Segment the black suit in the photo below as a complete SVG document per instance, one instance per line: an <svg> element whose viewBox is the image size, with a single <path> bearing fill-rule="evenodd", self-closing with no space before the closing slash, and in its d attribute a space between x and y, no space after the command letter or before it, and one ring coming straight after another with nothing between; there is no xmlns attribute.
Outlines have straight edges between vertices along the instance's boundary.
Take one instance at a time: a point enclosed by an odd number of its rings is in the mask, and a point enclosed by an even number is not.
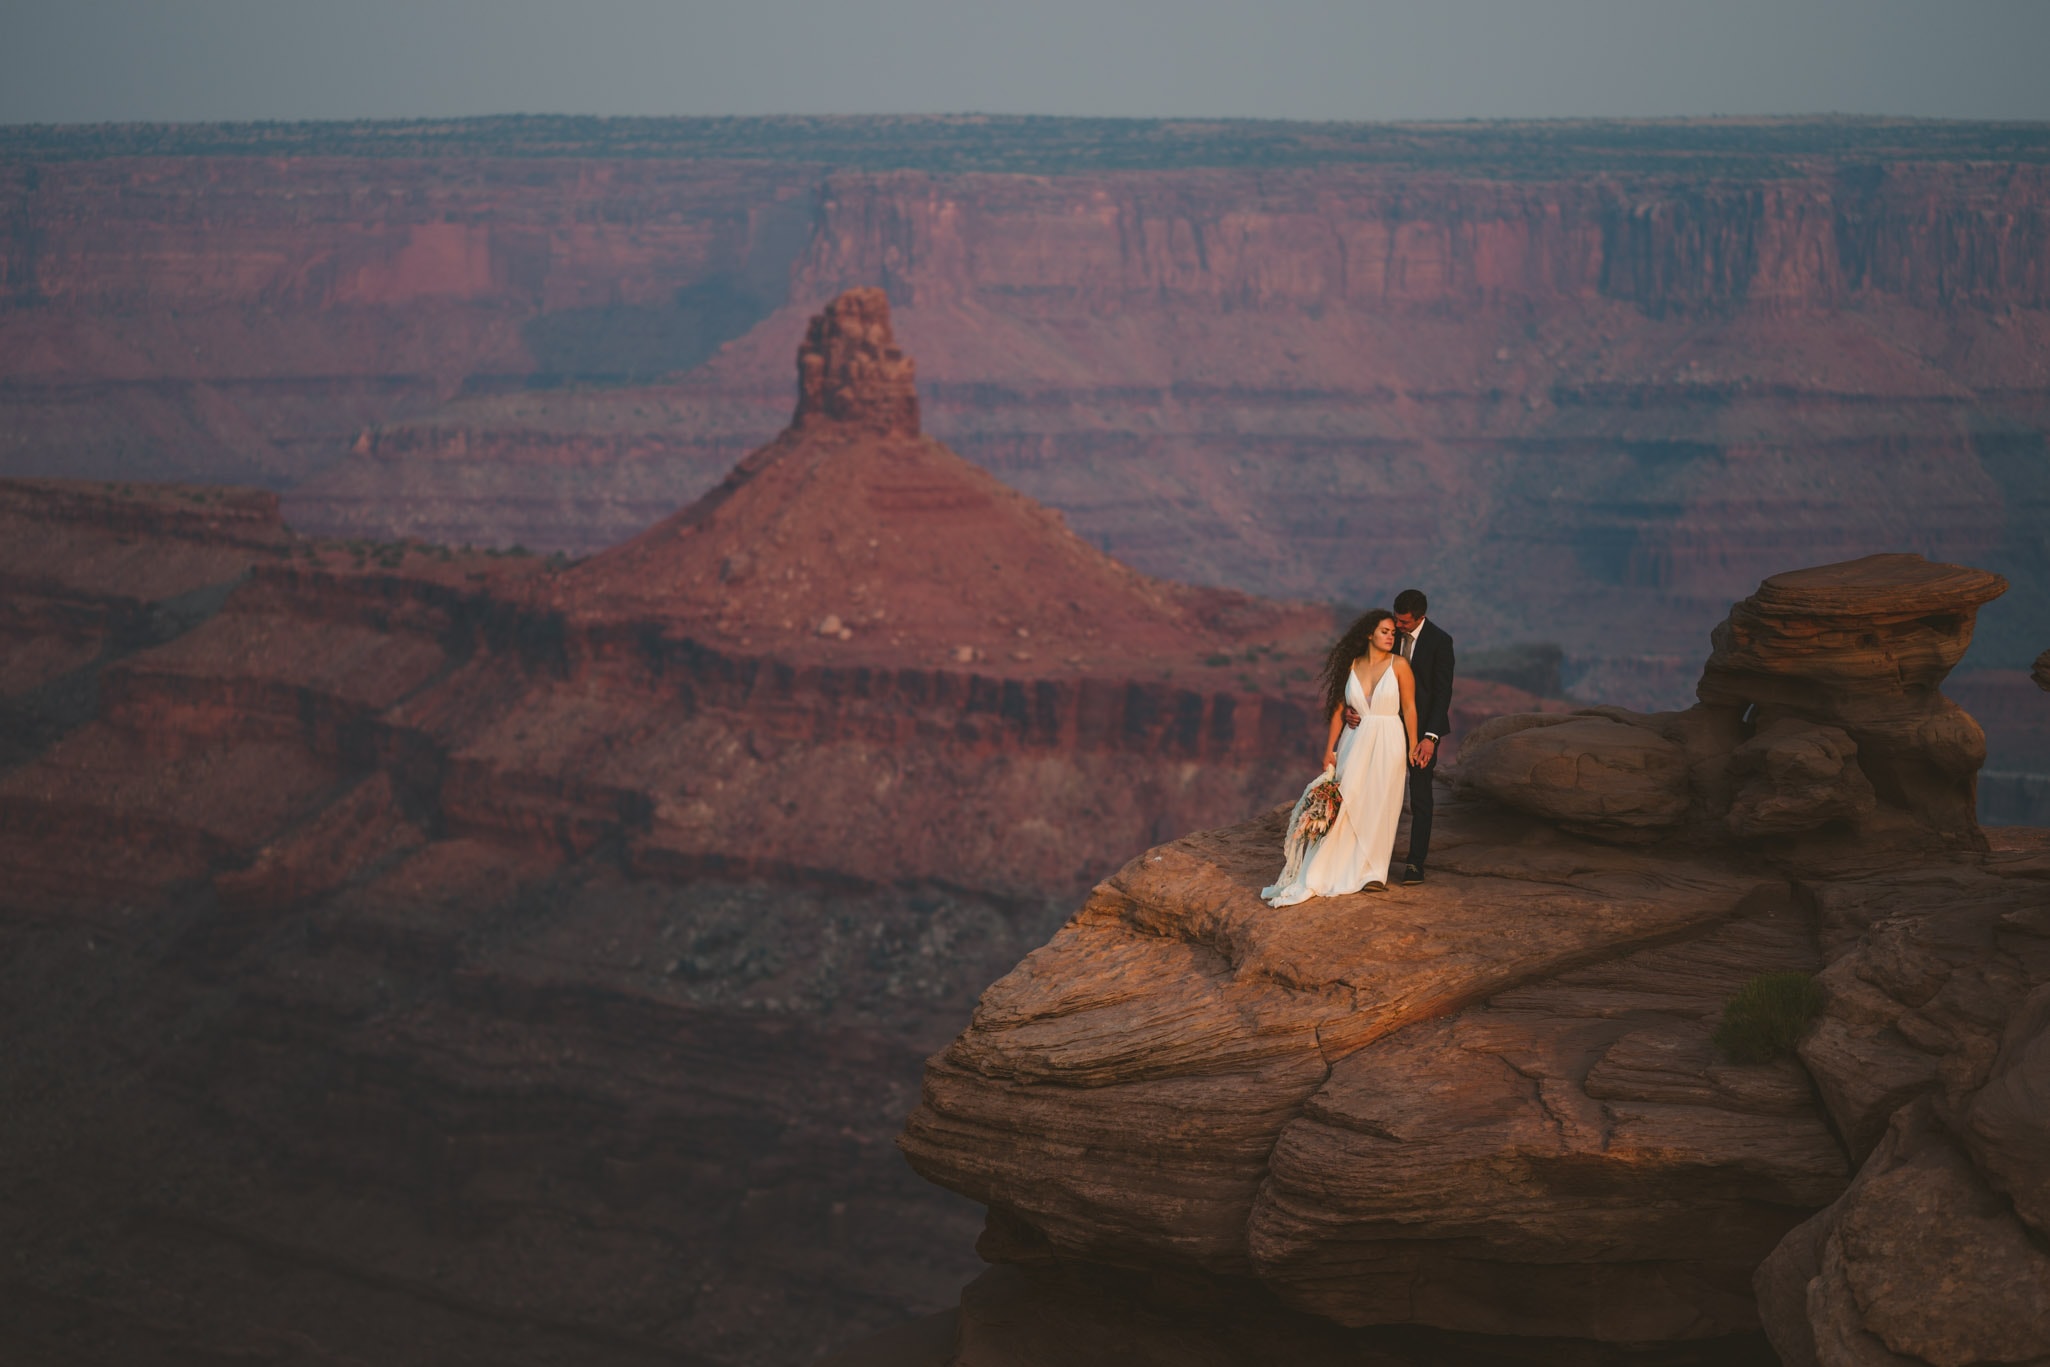
<svg viewBox="0 0 2050 1367"><path fill-rule="evenodd" d="M1414 680L1414 698L1421 734L1444 738L1449 732L1449 713L1454 679L1454 649L1452 637L1426 618L1420 628L1409 660ZM1433 781L1436 759L1435 748L1430 764L1411 767L1408 775L1411 829L1407 862L1422 868L1427 858L1433 817Z"/></svg>

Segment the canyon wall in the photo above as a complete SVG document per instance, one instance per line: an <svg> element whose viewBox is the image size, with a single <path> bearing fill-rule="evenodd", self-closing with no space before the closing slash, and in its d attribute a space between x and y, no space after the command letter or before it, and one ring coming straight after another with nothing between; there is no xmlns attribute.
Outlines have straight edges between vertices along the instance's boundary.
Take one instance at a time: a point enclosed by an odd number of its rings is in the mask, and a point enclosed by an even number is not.
<svg viewBox="0 0 2050 1367"><path fill-rule="evenodd" d="M1898 550L1991 566L2021 589L1986 615L1971 668L2020 668L2045 636L2050 395L2050 179L2030 130L1818 122L1450 130L858 120L531 130L479 126L165 137L156 156L136 137L13 139L4 190L5 473L237 477L282 489L293 524L327 533L589 552L624 539L685 502L781 425L780 371L818 302L855 284L887 288L904 342L920 356L928 428L1140 569L1272 595L1371 603L1408 581L1433 589L1461 641L1557 640L1587 688L1621 701L1682 701L1720 607L1784 565Z"/></svg>

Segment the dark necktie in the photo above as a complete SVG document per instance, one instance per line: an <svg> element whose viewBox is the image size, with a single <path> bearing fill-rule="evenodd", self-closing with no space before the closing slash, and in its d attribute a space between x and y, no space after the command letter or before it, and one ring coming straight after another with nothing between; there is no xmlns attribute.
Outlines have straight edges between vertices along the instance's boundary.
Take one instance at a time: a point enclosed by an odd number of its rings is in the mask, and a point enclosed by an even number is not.
<svg viewBox="0 0 2050 1367"><path fill-rule="evenodd" d="M1414 636L1406 634L1402 637L1402 655L1405 660L1412 660L1415 641Z"/></svg>

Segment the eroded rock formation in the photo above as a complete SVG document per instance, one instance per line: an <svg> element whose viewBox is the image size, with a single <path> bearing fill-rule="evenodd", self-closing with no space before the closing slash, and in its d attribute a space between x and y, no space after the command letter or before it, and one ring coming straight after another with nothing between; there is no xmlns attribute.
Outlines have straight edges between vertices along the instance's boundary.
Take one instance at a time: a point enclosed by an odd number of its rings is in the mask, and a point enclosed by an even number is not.
<svg viewBox="0 0 2050 1367"><path fill-rule="evenodd" d="M1788 1367L1954 1367L2050 1358L2050 1253L2045 1253L2050 1128L2050 859L2037 831L2020 849L1998 852L1984 870L1951 870L1831 887L1821 904L1833 961L1822 977L1829 1005L1800 1050L1840 1133L1863 1165L1843 1197L1789 1235L1756 1275L1761 1316Z"/></svg>
<svg viewBox="0 0 2050 1367"><path fill-rule="evenodd" d="M854 425L881 435L914 438L920 435L914 364L895 343L890 324L887 296L880 288L869 287L853 289L839 296L811 321L798 354L799 397L793 426L819 420Z"/></svg>
<svg viewBox="0 0 2050 1367"><path fill-rule="evenodd" d="M1656 1343L1762 1358L1761 1321L1788 1362L1956 1364L2034 1359L2049 1262L2038 1243L2050 1126L2042 1027L2050 974L2050 895L2039 832L1984 840L1954 804L1971 724L1935 692L1998 578L1903 555L1775 576L1719 630L1695 710L1648 718L1614 708L1494 719L1469 736L1457 800L1442 806L1426 884L1271 910L1256 895L1276 867L1280 814L1153 849L1102 885L1056 937L986 992L967 1031L928 1064L923 1099L898 1141L918 1171L989 1206L983 1256L1024 1269L1043 1304L1065 1269L1103 1265L1141 1278L1089 1314L1134 1336L1163 1306L1144 1274L1199 1282L1215 1304L1285 1305L1302 1317L1270 1332L1314 1361L1335 1328L1357 1354L1409 1352L1390 1326L1447 1334L1421 1360L1468 1361L1460 1332L1645 1348ZM1818 972L1825 1006L1792 1060L1739 1065L1711 1037L1734 990L1761 974ZM973 1299L964 1297L955 1364L991 1363Z"/></svg>
<svg viewBox="0 0 2050 1367"><path fill-rule="evenodd" d="M292 543L271 493L201 486L93 485L53 480L0 483L0 702L0 768L17 762L91 716L103 667L138 649L163 643L206 618L252 566L276 561Z"/></svg>
<svg viewBox="0 0 2050 1367"><path fill-rule="evenodd" d="M2045 169L2013 128L1814 120L1751 125L1382 127L928 120L645 122L636 132L529 121L274 131L245 156L246 129L16 130L0 174L1 351L10 356L5 473L231 480L283 488L294 525L328 534L594 552L630 537L706 490L786 422L788 360L820 305L848 287L886 287L901 344L920 358L924 428L1017 489L1065 512L1081 536L1146 572L1269 595L1374 603L1412 580L1460 607L1462 643L1556 640L1611 689L1684 697L1701 631L1767 572L1891 548L1997 569L2022 589L1987 626L2013 669L2044 645L2050 569L2027 529L2050 520L2042 437L2050 378Z"/></svg>
<svg viewBox="0 0 2050 1367"><path fill-rule="evenodd" d="M1787 716L1842 729L1859 749L1860 766L1881 795L1947 835L1968 836L1975 828L1975 777L1986 756L1983 735L1975 722L1937 689L1970 644L1976 611L2008 588L2001 576L1950 566L1934 566L1913 555L1881 555L1843 564L1772 576L1752 596L1737 604L1713 636L1714 649L1697 692L1704 704L1755 708L1761 722Z"/></svg>
<svg viewBox="0 0 2050 1367"><path fill-rule="evenodd" d="M193 576L251 574L199 631L105 670L97 718L0 782L0 804L15 816L4 856L19 887L78 891L77 849L51 837L68 821L86 832L117 810L156 831L153 854L140 855L135 894L281 836L316 845L336 834L313 817L335 799L334 784L389 769L409 806L428 806L440 821L546 855L618 842L633 866L812 868L873 881L942 877L1023 896L1087 884L1158 830L1206 824L1279 792L1308 727L1295 697L1246 685L1299 670L1329 632L1327 612L1149 580L1079 541L1050 513L901 424L910 368L891 342L887 304L870 290L822 314L802 372L797 419L712 493L627 545L576 567L415 546L291 543L268 500L209 495L183 518L213 530L161 568L144 545L114 567L176 595ZM10 547L24 582L39 557L90 578L98 562L74 556L49 487L16 492L24 525L48 525ZM894 838L868 837L877 794L889 794ZM15 669L67 638L45 631ZM83 640L42 673L78 666ZM113 494L75 496L105 511L123 506ZM337 878L357 871L353 859L332 858ZM1077 792L1093 816L1072 824ZM123 878L102 863L87 878Z"/></svg>
<svg viewBox="0 0 2050 1367"><path fill-rule="evenodd" d="M1849 881L1829 887L1818 900L1830 964L1822 976L1826 1013L1799 1049L1839 1132L1863 1165L1843 1197L1789 1235L1757 1273L1761 1317L1788 1367L1949 1367L2050 1360L2050 984L2050 843L2041 831L2003 830L1984 865Z"/></svg>
<svg viewBox="0 0 2050 1367"><path fill-rule="evenodd" d="M1072 677L1079 673L1158 674L1203 659L1258 665L1270 677L1313 661L1329 629L1329 612L1149 578L1075 537L1059 514L1017 493L918 430L910 364L893 341L890 307L880 290L850 292L817 317L798 356L799 398L790 426L692 505L566 574L551 602L576 619L618 618L670 624L735 652L772 644L779 658L891 670L910 662L959 666L983 659L1003 672ZM1266 734L1256 714L1219 723L1214 712L1205 725L1212 734ZM1041 697L1034 713L1073 705Z"/></svg>
<svg viewBox="0 0 2050 1367"><path fill-rule="evenodd" d="M917 1170L992 1207L985 1253L1001 1261L1070 1260L1183 1268L1230 1283L1251 1279L1299 1310L1348 1326L1420 1324L1447 1330L1629 1342L1736 1335L1755 1325L1745 1279L1788 1228L1839 1193L1851 1170L1798 1068L1732 1066L1708 1042L1723 999L1756 972L1818 967L1811 921L1783 882L1730 866L1588 844L1468 801L1446 806L1439 866L1421 892L1320 900L1281 916L1257 900L1278 848L1278 817L1157 848L1105 884L1062 932L986 993L968 1032L928 1066L924 1099L900 1142Z"/></svg>
<svg viewBox="0 0 2050 1367"><path fill-rule="evenodd" d="M1645 715L1614 707L1585 709L1581 717L1503 717L1468 740L1458 778L1464 788L1585 833L1632 840L1688 830L1696 840L1781 838L1830 829L1877 839L1921 838L1983 848L1976 816L1976 779L1985 756L1983 733L1938 687L1969 646L1977 611L2008 587L1999 576L1897 553L1771 576L1716 629L1693 710Z"/></svg>

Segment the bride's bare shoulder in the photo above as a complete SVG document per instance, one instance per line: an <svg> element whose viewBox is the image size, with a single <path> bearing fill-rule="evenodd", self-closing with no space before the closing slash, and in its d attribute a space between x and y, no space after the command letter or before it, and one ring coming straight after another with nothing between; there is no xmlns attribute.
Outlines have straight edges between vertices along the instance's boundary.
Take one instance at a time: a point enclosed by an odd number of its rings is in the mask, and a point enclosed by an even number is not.
<svg viewBox="0 0 2050 1367"><path fill-rule="evenodd" d="M1410 662L1397 654L1391 662L1391 666L1398 672L1398 677L1407 678L1413 678L1413 672Z"/></svg>

